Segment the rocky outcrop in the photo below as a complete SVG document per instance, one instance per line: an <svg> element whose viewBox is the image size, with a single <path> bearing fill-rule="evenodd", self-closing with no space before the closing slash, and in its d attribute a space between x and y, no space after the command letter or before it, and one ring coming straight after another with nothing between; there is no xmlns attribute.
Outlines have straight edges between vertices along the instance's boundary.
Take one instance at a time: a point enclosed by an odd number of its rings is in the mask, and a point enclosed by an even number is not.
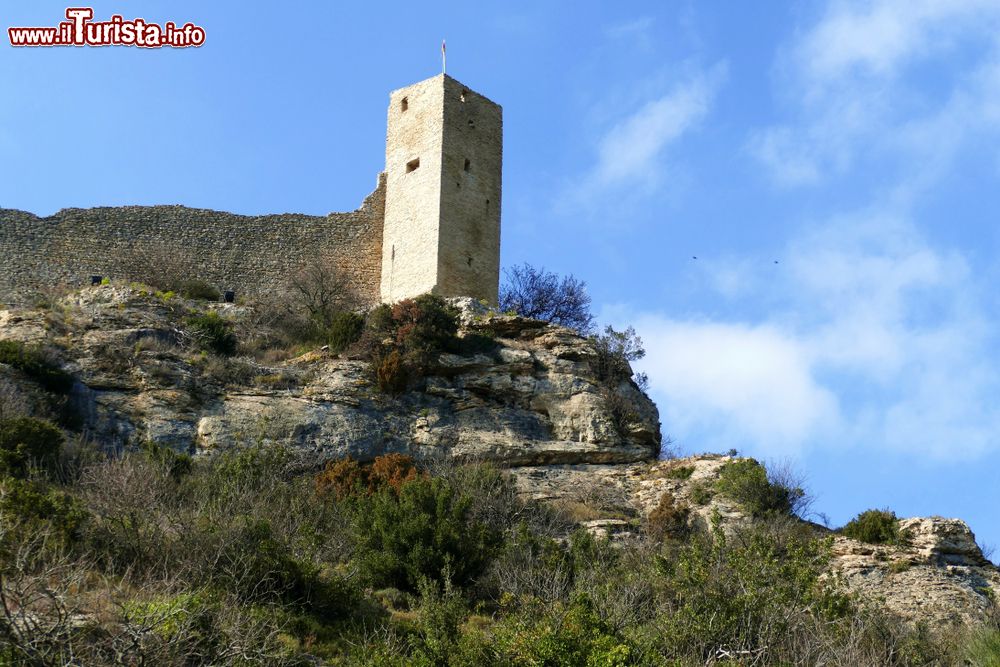
<svg viewBox="0 0 1000 667"><path fill-rule="evenodd" d="M0 311L0 337L60 347L68 369L81 379L75 395L92 436L99 441L122 444L138 440L154 440L178 450L206 453L253 443L278 443L310 452L316 461L349 456L364 460L390 452L487 460L510 466L562 463L620 463L654 459L660 449L657 407L630 381L613 388L603 387L595 371L596 353L590 341L565 328L513 316L491 314L467 299L461 302L464 334L489 334L495 343L488 352L440 355L434 370L420 385L396 397L380 393L373 384L367 362L317 352L270 367L247 360L222 361L197 355L181 345L184 333L177 326L179 304L124 287L101 286L83 290L47 311ZM250 315L244 308L227 304L212 304L234 320ZM632 407L627 418L614 414L613 395Z"/></svg>
<svg viewBox="0 0 1000 667"><path fill-rule="evenodd" d="M993 609L1000 592L1000 571L985 558L968 526L962 520L937 517L904 519L900 521L901 532L907 536L906 543L901 546L864 544L841 536L835 538L833 548L835 566L847 584L865 598L882 601L888 608L913 621L924 621L932 625L949 624L959 625L981 620Z"/></svg>
<svg viewBox="0 0 1000 667"><path fill-rule="evenodd" d="M832 539L830 571L862 599L883 604L889 611L912 623L923 622L934 628L961 625L983 620L993 612L1000 593L1000 570L985 558L968 526L962 520L935 517L901 519L900 531L908 537L903 545L871 545L848 538L814 524L808 524L819 534ZM523 495L559 504L583 503L593 508L598 516L588 516L580 523L595 534L618 540L634 538L646 517L656 508L664 494L671 495L676 505L689 509L689 525L695 529L712 530L714 526L731 533L753 521L738 504L712 491L722 465L735 459L726 456L703 455L681 459L624 465L523 467L513 471Z"/></svg>

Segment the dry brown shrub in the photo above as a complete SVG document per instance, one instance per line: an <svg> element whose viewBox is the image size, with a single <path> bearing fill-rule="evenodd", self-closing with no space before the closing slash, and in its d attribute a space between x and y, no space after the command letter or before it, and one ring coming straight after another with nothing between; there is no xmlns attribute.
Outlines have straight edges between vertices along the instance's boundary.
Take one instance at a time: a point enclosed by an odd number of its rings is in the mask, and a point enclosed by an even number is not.
<svg viewBox="0 0 1000 667"><path fill-rule="evenodd" d="M420 473L412 458L405 455L394 453L376 457L370 465L363 465L350 458L339 460L328 464L325 470L317 475L315 479L317 493L321 496L331 494L339 500L359 494L372 495L384 489L389 488L398 493L404 484L418 478Z"/></svg>
<svg viewBox="0 0 1000 667"><path fill-rule="evenodd" d="M396 350L391 350L388 354L374 359L376 384L380 391L391 394L398 394L405 390L409 377L409 373L400 353Z"/></svg>
<svg viewBox="0 0 1000 667"><path fill-rule="evenodd" d="M649 536L658 541L666 539L677 539L685 537L690 531L688 521L690 513L689 507L683 503L678 503L670 492L664 492L657 507L651 512L646 521L646 531Z"/></svg>
<svg viewBox="0 0 1000 667"><path fill-rule="evenodd" d="M368 471L368 485L369 493L373 493L383 488L389 487L398 493L402 485L417 478L419 474L411 456L393 453L378 457L373 462Z"/></svg>

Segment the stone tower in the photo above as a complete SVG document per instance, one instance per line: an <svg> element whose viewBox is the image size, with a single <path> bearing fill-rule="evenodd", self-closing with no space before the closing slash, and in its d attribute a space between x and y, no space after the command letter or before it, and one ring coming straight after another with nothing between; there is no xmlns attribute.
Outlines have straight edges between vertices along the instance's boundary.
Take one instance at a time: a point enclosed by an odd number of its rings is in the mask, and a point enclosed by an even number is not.
<svg viewBox="0 0 1000 667"><path fill-rule="evenodd" d="M391 93L388 114L386 152L386 191L382 254L381 300L389 303L428 292L444 296L472 296L496 304L498 296L500 235L502 140L502 107L446 75L442 74Z"/></svg>

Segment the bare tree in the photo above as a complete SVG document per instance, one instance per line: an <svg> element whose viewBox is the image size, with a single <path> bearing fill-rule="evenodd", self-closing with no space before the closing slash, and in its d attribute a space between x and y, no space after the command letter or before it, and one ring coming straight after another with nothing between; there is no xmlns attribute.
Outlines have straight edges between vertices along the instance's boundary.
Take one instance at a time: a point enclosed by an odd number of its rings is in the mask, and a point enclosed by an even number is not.
<svg viewBox="0 0 1000 667"><path fill-rule="evenodd" d="M323 327L329 327L334 317L338 312L355 309L360 305L358 296L350 281L334 263L319 256L314 256L305 263L292 276L289 281L289 290L293 306L308 315L309 319Z"/></svg>
<svg viewBox="0 0 1000 667"><path fill-rule="evenodd" d="M590 311L591 299L586 290L586 284L571 275L560 278L554 273L525 264L504 270L506 281L500 290L499 304L501 311L512 311L521 316L550 322L574 329L582 334L588 334L593 328L593 317Z"/></svg>

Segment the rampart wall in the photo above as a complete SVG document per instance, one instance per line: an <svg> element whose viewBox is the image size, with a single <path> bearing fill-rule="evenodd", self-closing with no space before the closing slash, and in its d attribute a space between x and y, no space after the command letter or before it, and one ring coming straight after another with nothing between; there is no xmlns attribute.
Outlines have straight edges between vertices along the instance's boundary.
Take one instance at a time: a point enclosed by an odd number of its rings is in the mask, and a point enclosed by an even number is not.
<svg viewBox="0 0 1000 667"><path fill-rule="evenodd" d="M63 210L45 219L23 211L0 209L0 303L19 303L30 298L31 293L50 286L89 284L91 275L130 280L156 270L155 264L190 267L193 277L205 279L222 290L231 289L244 294L257 294L285 286L289 277L305 263L317 259L333 263L360 298L375 304L379 299L385 195L385 174L357 211L317 216L293 214L250 216L179 206L137 206Z"/></svg>

